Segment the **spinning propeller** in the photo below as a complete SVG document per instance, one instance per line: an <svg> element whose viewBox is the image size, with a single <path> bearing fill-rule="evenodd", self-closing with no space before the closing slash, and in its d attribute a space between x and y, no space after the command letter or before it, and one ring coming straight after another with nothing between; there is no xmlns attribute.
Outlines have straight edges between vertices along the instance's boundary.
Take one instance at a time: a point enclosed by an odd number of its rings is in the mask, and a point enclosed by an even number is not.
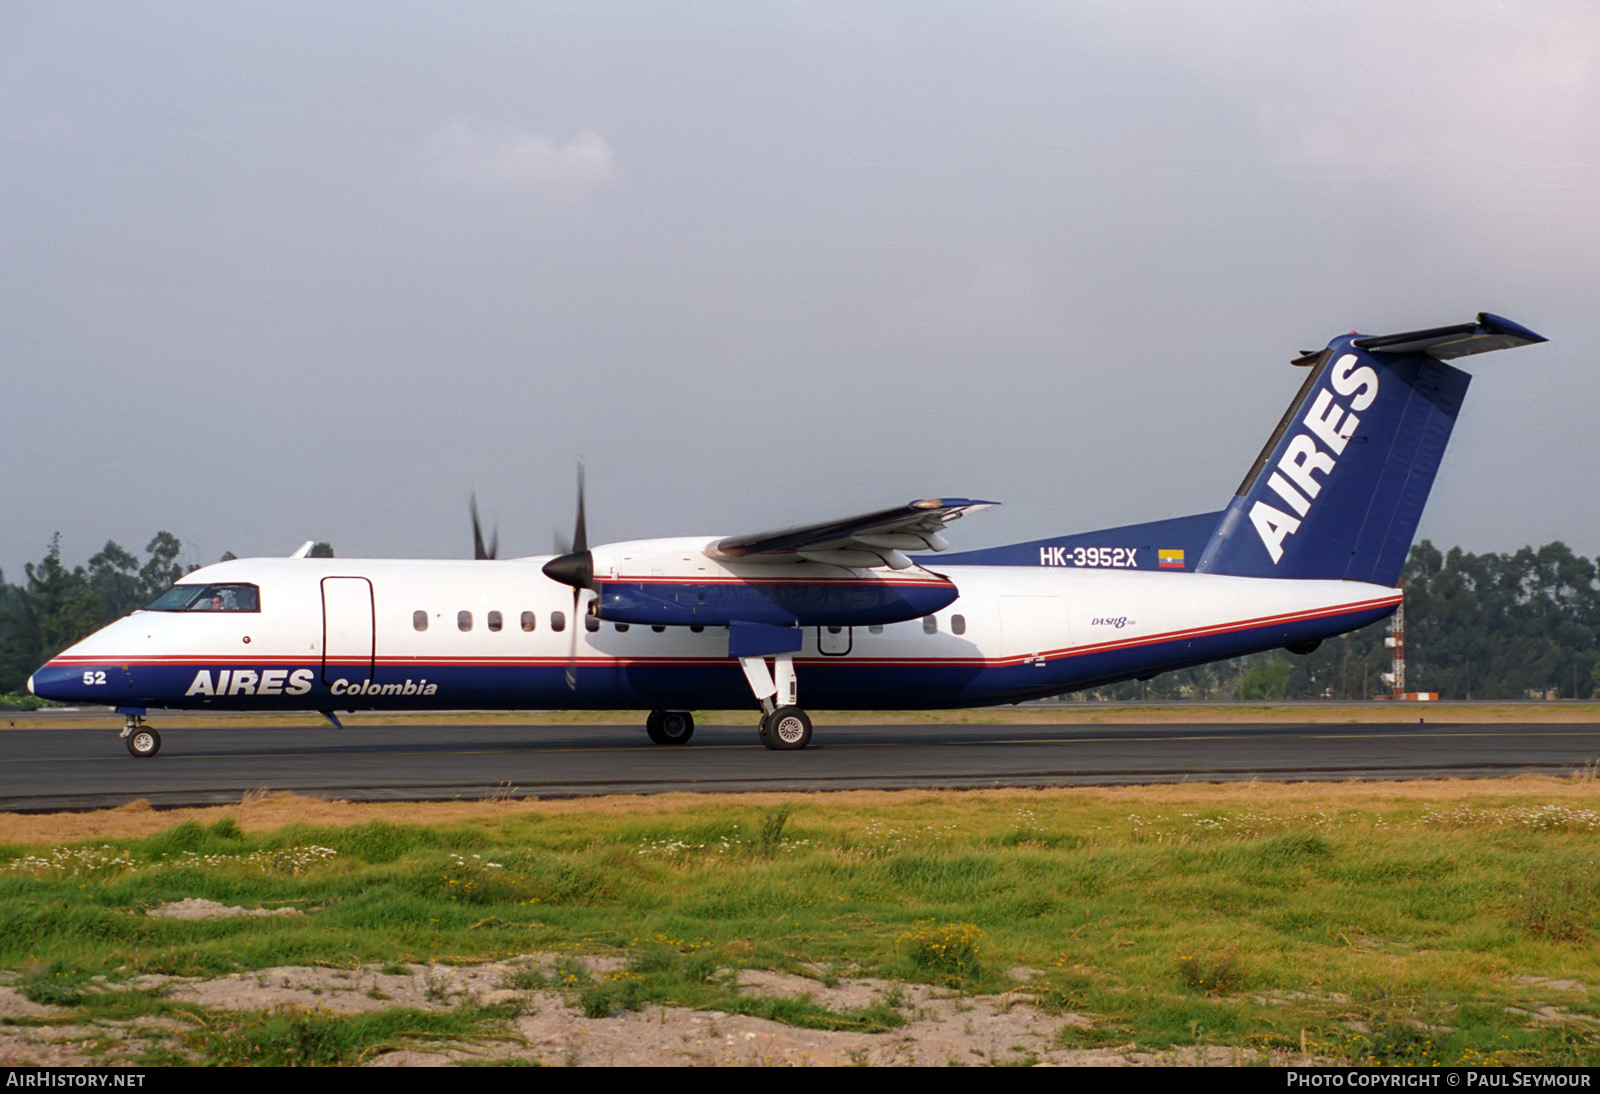
<svg viewBox="0 0 1600 1094"><path fill-rule="evenodd" d="M475 491L470 495L469 506L472 523L474 546L474 560L495 560L497 556L498 544L498 529L496 524L487 549L485 546L481 531L481 524L475 497Z"/></svg>
<svg viewBox="0 0 1600 1094"><path fill-rule="evenodd" d="M581 624L579 610L582 590L594 588L593 578L594 568L593 556L588 547L586 530L584 468L580 461L577 471L577 507L574 533L571 543L563 545L567 548L545 564L542 570L547 577L573 588L572 628L566 676L569 689L576 690L576 650L578 630Z"/></svg>

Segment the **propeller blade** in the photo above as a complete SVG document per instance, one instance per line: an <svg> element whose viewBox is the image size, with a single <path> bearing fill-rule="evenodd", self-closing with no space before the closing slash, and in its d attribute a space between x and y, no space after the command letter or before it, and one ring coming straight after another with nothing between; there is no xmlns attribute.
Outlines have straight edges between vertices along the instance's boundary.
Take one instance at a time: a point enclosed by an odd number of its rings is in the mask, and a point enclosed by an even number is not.
<svg viewBox="0 0 1600 1094"><path fill-rule="evenodd" d="M593 589L594 560L587 544L585 470L581 459L577 465L577 505L574 532L570 542L565 542L558 532L554 536L557 555L543 566L543 573L552 580L572 586L573 592L570 644L565 676L569 690L577 691L577 649L579 629L585 624L580 612L583 589Z"/></svg>
<svg viewBox="0 0 1600 1094"><path fill-rule="evenodd" d="M577 509L575 529L571 551L575 553L584 553L588 551L585 509L585 470L584 465L580 459L577 466Z"/></svg>
<svg viewBox="0 0 1600 1094"><path fill-rule="evenodd" d="M497 557L498 545L498 529L496 524L489 546L485 547L481 531L481 523L475 497L475 491L470 495L469 508L472 522L475 560L493 560Z"/></svg>
<svg viewBox="0 0 1600 1094"><path fill-rule="evenodd" d="M580 589L593 589L594 560L587 544L584 464L580 461L578 465L577 490L577 508L574 535L569 549L561 552L542 567L543 573L552 580L571 586L576 591ZM557 546L562 546L558 537Z"/></svg>
<svg viewBox="0 0 1600 1094"><path fill-rule="evenodd" d="M573 587L573 605L572 618L570 623L571 633L568 658L565 675L567 684L570 690L575 692L577 684L577 649L578 631L581 624L579 613L581 590L577 585Z"/></svg>

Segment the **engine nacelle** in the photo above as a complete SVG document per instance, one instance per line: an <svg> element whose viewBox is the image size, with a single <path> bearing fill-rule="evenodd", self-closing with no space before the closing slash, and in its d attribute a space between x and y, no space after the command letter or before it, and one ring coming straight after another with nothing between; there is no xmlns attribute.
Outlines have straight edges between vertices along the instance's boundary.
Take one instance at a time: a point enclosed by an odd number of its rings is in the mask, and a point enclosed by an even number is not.
<svg viewBox="0 0 1600 1094"><path fill-rule="evenodd" d="M906 580L903 570L893 576L813 580L776 578L708 582L656 580L632 581L597 581L596 615L603 620L645 625L724 625L736 622L762 623L777 626L859 626L895 623L930 615L952 604L960 594L956 586L945 578L924 571L914 580Z"/></svg>

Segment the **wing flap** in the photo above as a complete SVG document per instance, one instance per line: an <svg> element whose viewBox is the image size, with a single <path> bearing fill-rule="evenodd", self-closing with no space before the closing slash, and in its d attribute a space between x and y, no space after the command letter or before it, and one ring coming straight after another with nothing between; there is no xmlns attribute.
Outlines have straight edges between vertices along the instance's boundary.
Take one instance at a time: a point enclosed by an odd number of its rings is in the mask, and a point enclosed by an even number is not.
<svg viewBox="0 0 1600 1094"><path fill-rule="evenodd" d="M907 565L903 550L943 550L949 545L939 533L950 521L999 503L964 498L923 499L900 506L838 520L718 540L705 549L707 555L715 560L749 563L779 563L837 558L840 565Z"/></svg>

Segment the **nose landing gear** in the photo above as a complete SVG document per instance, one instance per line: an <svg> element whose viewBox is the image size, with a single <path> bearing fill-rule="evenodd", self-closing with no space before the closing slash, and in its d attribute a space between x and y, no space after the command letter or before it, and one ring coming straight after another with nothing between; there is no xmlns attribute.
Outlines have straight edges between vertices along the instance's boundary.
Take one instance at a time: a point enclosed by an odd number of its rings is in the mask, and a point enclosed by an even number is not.
<svg viewBox="0 0 1600 1094"><path fill-rule="evenodd" d="M145 724L142 710L124 710L125 718L125 726L119 736L123 739L130 754L137 758L149 758L155 756L159 751L161 743L159 733Z"/></svg>

